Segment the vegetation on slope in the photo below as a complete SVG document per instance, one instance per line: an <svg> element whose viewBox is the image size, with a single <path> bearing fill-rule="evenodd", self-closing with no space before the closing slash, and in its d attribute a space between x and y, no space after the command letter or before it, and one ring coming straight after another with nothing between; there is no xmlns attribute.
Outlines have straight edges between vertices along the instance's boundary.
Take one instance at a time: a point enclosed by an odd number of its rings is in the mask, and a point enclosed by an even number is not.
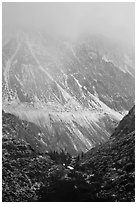
<svg viewBox="0 0 137 204"><path fill-rule="evenodd" d="M126 201L124 202L134 201L135 191L134 193L135 185L135 159L134 155L135 147L135 129L134 125L135 117L135 109L133 108L129 113L120 123L113 135L111 137L109 141L91 150L84 155L83 154L75 158L64 152L58 153L54 152L42 154L37 152L33 149L31 147L29 143L25 142L23 138L16 137L17 131L20 127L24 128L21 124L15 128L19 121L11 115L3 114L3 201L45 201L55 201L53 202L62 201L99 201L97 202L106 201ZM28 133L29 129L27 129L27 134ZM28 127L30 127L28 123Z"/></svg>

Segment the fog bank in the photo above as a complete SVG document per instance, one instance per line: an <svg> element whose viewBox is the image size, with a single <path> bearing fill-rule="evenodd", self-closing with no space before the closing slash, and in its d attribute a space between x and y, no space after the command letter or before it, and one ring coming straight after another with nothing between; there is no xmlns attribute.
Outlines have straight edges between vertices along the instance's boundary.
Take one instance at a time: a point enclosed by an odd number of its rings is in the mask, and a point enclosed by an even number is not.
<svg viewBox="0 0 137 204"><path fill-rule="evenodd" d="M135 20L135 12L134 3L91 3L93 2L85 3L39 3L14 3L4 2L2 5L3 14L2 15L3 29L10 27L22 26L35 27L39 29L45 29L51 32L62 34L75 39L82 33L93 33L102 34L110 37L116 40L130 44L134 46Z"/></svg>

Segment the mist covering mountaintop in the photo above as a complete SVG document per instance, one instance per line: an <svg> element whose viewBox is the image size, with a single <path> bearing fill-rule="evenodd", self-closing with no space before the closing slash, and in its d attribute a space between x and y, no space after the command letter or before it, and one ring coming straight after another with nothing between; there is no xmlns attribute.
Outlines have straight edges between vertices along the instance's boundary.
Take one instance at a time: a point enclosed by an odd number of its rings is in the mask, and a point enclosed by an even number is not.
<svg viewBox="0 0 137 204"><path fill-rule="evenodd" d="M2 138L3 150L3 201L11 202L16 201L38 202L43 201L65 201L116 202L121 201L128 202L135 201L135 173L134 169L135 163L134 153L135 149L135 106L135 58L134 41L135 34L134 3L9 3L3 2L2 69L2 128L3 134Z"/></svg>

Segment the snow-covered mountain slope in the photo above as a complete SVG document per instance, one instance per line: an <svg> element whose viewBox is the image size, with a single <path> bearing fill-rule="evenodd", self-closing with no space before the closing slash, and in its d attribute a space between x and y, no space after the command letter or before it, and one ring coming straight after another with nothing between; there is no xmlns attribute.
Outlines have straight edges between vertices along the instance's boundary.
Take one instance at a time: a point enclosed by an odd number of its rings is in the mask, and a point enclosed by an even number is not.
<svg viewBox="0 0 137 204"><path fill-rule="evenodd" d="M134 78L133 73L125 70L112 61L108 60L108 55L105 53L98 52L97 46L93 46L85 37L85 41L71 42L68 39L51 36L44 32L18 31L10 39L5 41L3 45L3 101L3 109L18 116L22 119L27 120L34 123L40 127L44 134L48 135L48 146L53 149L68 148L74 151L86 151L102 141L107 140L109 136L112 132L115 124L124 116L122 115L134 105Z"/></svg>

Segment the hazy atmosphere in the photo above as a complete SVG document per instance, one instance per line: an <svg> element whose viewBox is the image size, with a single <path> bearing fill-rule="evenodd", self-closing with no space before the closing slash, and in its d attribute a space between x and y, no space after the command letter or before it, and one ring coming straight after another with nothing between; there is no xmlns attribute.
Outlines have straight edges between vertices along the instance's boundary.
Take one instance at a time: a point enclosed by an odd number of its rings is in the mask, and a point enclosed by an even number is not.
<svg viewBox="0 0 137 204"><path fill-rule="evenodd" d="M135 3L66 3L45 3L8 3L3 3L2 46L2 202L9 202L131 202L135 202L135 48Z"/></svg>
<svg viewBox="0 0 137 204"><path fill-rule="evenodd" d="M31 27L31 26L40 28L45 29L49 31L64 34L72 38L76 38L80 34L84 32L97 33L109 36L124 42L128 42L130 44L134 44L134 23L135 25L134 18L135 12L134 7L134 3L3 3L3 32L5 28L24 25L25 26Z"/></svg>

